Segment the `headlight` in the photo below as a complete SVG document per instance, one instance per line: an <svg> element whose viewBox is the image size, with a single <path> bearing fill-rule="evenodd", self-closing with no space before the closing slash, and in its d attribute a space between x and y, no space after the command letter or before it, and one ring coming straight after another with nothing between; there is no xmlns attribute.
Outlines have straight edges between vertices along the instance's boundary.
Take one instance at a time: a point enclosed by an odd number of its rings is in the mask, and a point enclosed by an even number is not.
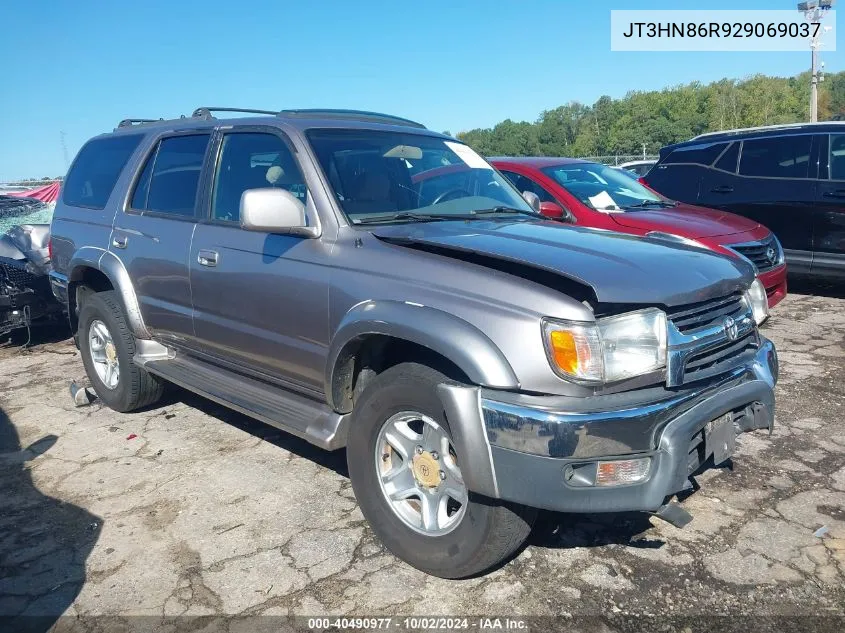
<svg viewBox="0 0 845 633"><path fill-rule="evenodd" d="M773 266L779 266L785 263L785 254L781 244L777 237L773 235L773 238L776 255L776 260Z"/></svg>
<svg viewBox="0 0 845 633"><path fill-rule="evenodd" d="M667 348L667 320L664 311L654 308L603 318L591 323L544 319L543 324L543 333L545 348L552 368L560 377L586 383L609 383L652 372L665 367Z"/></svg>
<svg viewBox="0 0 845 633"><path fill-rule="evenodd" d="M754 320L758 326L764 322L769 317L767 293L764 286L759 279L755 279L745 294L745 298L752 310Z"/></svg>

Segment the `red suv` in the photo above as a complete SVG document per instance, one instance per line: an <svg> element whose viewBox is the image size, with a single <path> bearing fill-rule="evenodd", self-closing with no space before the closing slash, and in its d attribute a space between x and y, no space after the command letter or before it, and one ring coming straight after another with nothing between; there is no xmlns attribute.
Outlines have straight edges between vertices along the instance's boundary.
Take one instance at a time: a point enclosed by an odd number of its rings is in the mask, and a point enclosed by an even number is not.
<svg viewBox="0 0 845 633"><path fill-rule="evenodd" d="M732 214L669 200L645 186L624 171L596 163L566 158L517 158L497 157L488 160L514 183L520 191L531 191L539 197L541 213L550 217L563 217L578 225L639 235L647 235L697 244L718 253L744 257L754 264L766 289L770 308L780 302L787 294L787 277L783 249L772 232L757 222Z"/></svg>

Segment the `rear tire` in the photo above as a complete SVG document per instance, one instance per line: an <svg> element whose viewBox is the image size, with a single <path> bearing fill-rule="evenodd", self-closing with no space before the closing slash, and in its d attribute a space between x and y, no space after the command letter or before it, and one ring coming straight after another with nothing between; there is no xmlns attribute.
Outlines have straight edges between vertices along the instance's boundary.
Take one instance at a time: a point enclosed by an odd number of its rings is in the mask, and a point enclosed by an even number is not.
<svg viewBox="0 0 845 633"><path fill-rule="evenodd" d="M428 434L437 431L435 445L453 447L454 443L436 388L439 384L451 382L445 375L429 367L414 363L403 363L387 370L368 383L352 413L347 450L348 466L352 485L361 510L375 533L391 552L414 567L432 575L453 579L469 577L486 572L512 555L526 541L536 515L536 510L459 492L446 499L453 509L451 517L442 514L442 529L439 517L428 527L424 526L422 497L428 495L435 500L439 488L453 482L451 469L457 466L453 486L456 490L463 482L456 461L444 465L442 451L425 450L417 453L420 471L412 458L408 464L403 458L397 466L381 467L377 459L388 459L410 452L409 447L393 449L394 442L383 445L386 426L396 420L407 427L415 412L429 424ZM384 482L403 467L410 469L413 484L419 487L419 495L391 501ZM434 479L421 479L435 463L445 468L441 471L442 485ZM426 433L425 421L415 422L421 443ZM416 503L421 523L415 527L411 524ZM466 500L460 505L454 500L457 496ZM411 449L417 440L411 439ZM435 462L429 461L433 453Z"/></svg>
<svg viewBox="0 0 845 633"><path fill-rule="evenodd" d="M129 328L121 305L115 291L105 291L87 295L80 311L77 336L84 366L89 379L99 399L112 409L119 412L127 412L153 404L159 400L165 387L161 380L134 364L132 360L135 353L135 338Z"/></svg>

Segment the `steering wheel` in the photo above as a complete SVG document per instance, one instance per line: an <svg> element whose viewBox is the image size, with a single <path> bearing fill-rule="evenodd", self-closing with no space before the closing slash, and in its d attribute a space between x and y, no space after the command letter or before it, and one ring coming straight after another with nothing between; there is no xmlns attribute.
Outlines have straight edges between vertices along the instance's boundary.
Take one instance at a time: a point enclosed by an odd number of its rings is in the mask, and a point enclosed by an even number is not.
<svg viewBox="0 0 845 633"><path fill-rule="evenodd" d="M470 197L473 195L464 189L460 188L453 188L442 193L435 198L431 204L433 206L445 201L457 198L464 197Z"/></svg>

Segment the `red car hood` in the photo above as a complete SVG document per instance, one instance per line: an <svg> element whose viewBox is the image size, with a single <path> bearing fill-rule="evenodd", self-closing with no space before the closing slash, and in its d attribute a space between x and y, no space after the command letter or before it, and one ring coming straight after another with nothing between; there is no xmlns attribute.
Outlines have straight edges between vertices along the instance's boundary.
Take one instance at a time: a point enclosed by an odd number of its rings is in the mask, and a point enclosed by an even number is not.
<svg viewBox="0 0 845 633"><path fill-rule="evenodd" d="M750 231L758 227L758 223L743 217L726 212L683 204L675 208L639 210L622 213L613 213L609 215L621 226L648 231L658 231L675 234L694 239L722 236Z"/></svg>

